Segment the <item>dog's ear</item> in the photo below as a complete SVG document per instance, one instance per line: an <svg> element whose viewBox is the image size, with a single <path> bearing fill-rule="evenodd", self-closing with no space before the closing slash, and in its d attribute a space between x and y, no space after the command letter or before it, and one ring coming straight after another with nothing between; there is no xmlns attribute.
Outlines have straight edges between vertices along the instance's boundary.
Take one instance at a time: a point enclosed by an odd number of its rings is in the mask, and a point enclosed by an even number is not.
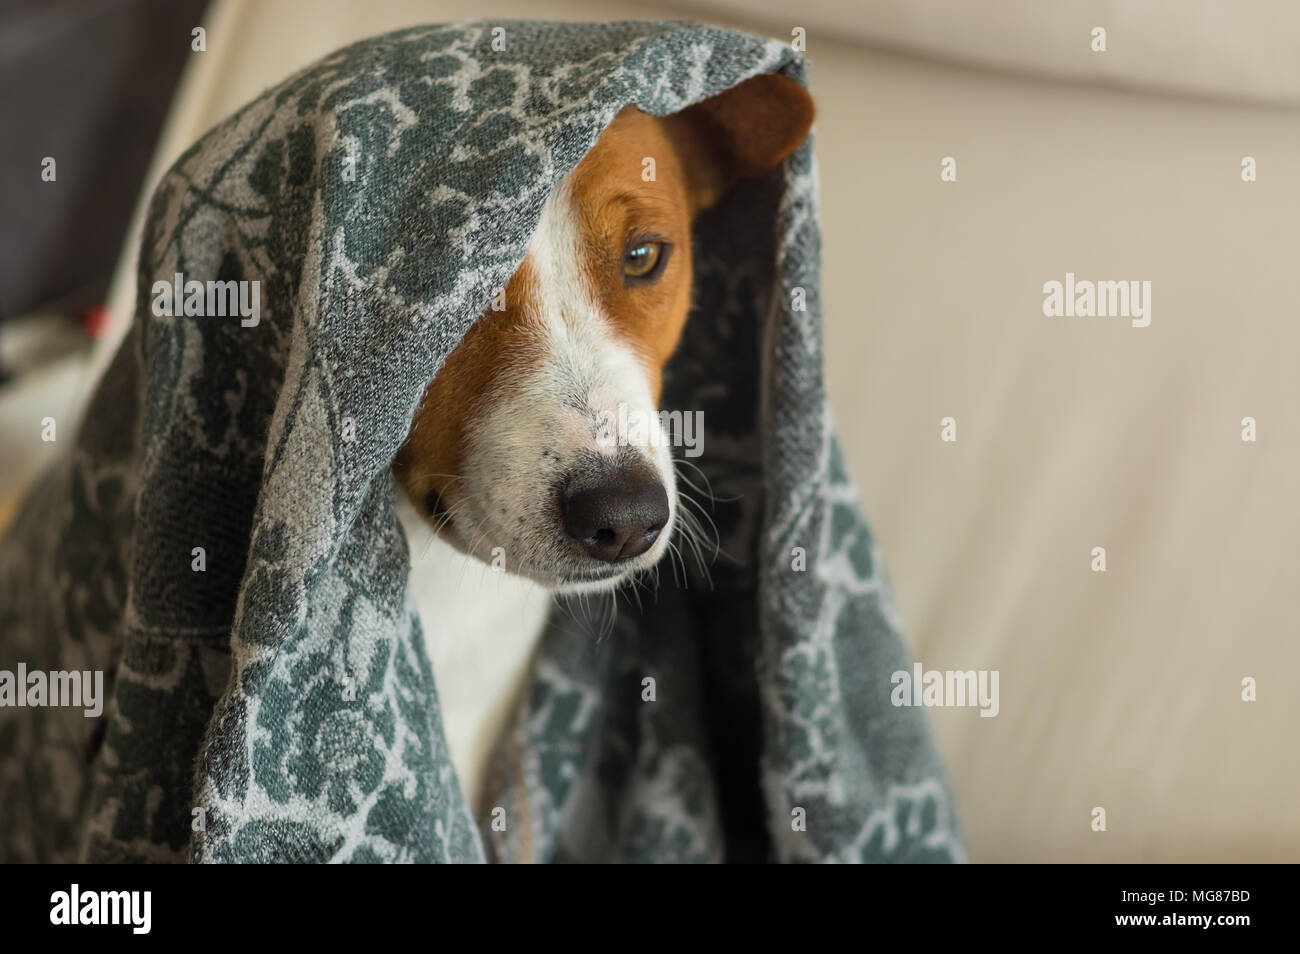
<svg viewBox="0 0 1300 954"><path fill-rule="evenodd" d="M802 85L782 74L757 75L719 94L664 118L665 126L682 163L690 193L693 215L715 204L739 179L759 177L773 170L802 144L810 129L814 114L813 100Z"/></svg>

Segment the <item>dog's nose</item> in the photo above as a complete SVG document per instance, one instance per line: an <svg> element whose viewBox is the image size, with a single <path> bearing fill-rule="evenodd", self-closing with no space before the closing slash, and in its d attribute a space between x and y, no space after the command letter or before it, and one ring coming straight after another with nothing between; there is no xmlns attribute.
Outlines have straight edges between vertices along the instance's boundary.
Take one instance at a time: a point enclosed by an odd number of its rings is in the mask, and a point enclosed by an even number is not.
<svg viewBox="0 0 1300 954"><path fill-rule="evenodd" d="M665 489L658 480L634 471L621 470L602 478L600 482L565 493L561 499L562 517L565 529L592 557L611 564L645 553L653 544L669 518L669 508Z"/></svg>

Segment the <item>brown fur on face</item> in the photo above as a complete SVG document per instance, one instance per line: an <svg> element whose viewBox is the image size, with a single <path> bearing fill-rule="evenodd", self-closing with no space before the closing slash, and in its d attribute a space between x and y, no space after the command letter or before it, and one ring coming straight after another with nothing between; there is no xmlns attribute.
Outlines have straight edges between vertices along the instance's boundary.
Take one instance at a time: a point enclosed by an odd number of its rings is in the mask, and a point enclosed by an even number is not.
<svg viewBox="0 0 1300 954"><path fill-rule="evenodd" d="M813 104L802 86L777 73L752 78L727 91L669 117L652 117L631 106L622 109L566 181L580 235L578 255L585 283L616 334L636 349L657 404L664 366L675 350L690 308L692 281L691 225L695 215L714 204L738 179L766 174L792 153L805 138L812 122ZM474 420L494 394L546 359L542 326L534 309L538 279L534 258L529 252L505 289L505 310L487 312L475 322L435 377L415 415L410 434L394 462L394 473L418 510L431 518L454 514ZM629 281L622 269L629 245L648 240L665 242L668 257L654 282ZM654 158L654 181L643 180L644 159Z"/></svg>

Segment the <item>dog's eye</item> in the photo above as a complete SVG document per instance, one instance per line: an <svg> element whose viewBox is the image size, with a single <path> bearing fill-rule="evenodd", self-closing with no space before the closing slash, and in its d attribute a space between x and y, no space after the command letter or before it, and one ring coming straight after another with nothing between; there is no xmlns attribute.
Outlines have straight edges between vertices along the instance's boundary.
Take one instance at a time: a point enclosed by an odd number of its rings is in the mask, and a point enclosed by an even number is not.
<svg viewBox="0 0 1300 954"><path fill-rule="evenodd" d="M653 276L665 258L663 243L658 241L640 241L628 248L623 257L623 272L626 277L637 279L645 279Z"/></svg>

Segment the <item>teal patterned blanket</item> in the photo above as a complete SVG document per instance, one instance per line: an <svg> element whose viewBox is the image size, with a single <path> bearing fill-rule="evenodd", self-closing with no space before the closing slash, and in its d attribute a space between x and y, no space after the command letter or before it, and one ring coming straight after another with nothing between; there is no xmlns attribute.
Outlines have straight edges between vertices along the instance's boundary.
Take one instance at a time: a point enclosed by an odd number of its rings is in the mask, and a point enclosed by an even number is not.
<svg viewBox="0 0 1300 954"><path fill-rule="evenodd" d="M954 807L922 710L890 705L891 673L909 667L885 576L832 435L822 375L818 205L811 139L774 175L740 185L697 223L697 312L666 375L665 406L702 411L708 432L701 464L719 500L712 513L726 557L676 586L665 572L656 600L619 600L612 632L597 640L578 613L553 612L532 685L492 773L493 819L478 827L454 776L418 618L407 595L408 546L395 514L391 465L423 393L446 356L519 264L545 198L626 103L663 116L765 71L804 81L803 56L784 43L678 22L591 24L508 22L414 28L349 46L281 83L210 132L174 164L155 192L144 232L134 327L96 391L70 452L30 495L0 549L0 669L103 672L108 702L100 719L68 706L0 706L0 858L6 861L951 861L963 858ZM155 301L154 284L176 278L257 291L201 318Z"/></svg>

